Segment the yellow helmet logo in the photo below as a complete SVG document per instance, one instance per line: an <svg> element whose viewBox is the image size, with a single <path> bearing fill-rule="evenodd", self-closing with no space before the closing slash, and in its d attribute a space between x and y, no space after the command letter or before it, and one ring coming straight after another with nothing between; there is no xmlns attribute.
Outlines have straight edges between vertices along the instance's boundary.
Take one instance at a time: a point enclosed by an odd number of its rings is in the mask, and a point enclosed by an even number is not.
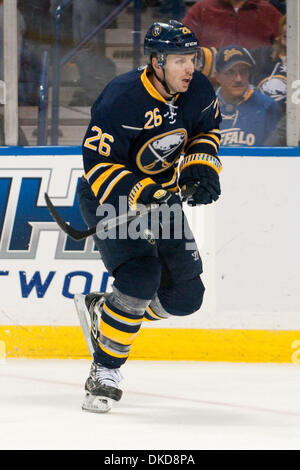
<svg viewBox="0 0 300 470"><path fill-rule="evenodd" d="M178 28L182 31L183 34L190 34L191 32L192 31L188 28L186 27L180 27L182 28Z"/></svg>

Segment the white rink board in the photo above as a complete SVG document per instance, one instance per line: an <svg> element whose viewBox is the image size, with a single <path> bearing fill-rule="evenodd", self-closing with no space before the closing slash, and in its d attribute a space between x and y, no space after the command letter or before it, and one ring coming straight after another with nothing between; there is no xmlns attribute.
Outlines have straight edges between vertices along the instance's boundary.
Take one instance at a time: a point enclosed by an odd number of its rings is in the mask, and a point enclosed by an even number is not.
<svg viewBox="0 0 300 470"><path fill-rule="evenodd" d="M299 249L300 229L299 211L300 207L299 177L300 171L300 158L294 157L223 157L223 170L221 176L222 196L215 207L216 219L216 288L217 310L208 322L211 327L252 329L300 329L300 301L299 290L300 268L300 253Z"/></svg>
<svg viewBox="0 0 300 470"><path fill-rule="evenodd" d="M206 286L205 300L200 312L185 318L172 318L163 322L146 323L145 328L231 328L254 329L299 329L300 299L298 293L298 281L300 277L300 256L298 246L300 224L298 215L300 202L298 183L300 171L300 159L291 157L272 158L227 156L222 158L223 170L221 174L222 196L215 205L186 210L198 244L204 267L203 280ZM64 239L53 220L32 222L33 230L30 241L30 250L16 251L10 249L10 237L24 236L23 231L17 232L15 216L26 212L27 197L20 198L22 184L30 178L41 180L36 203L38 208L46 209L43 195L46 190L56 206L73 206L76 182L82 171L81 155L61 155L0 156L0 183L12 177L7 199L0 195L0 229L1 233L0 252L0 290L1 294L0 325L78 325L77 319L73 305L72 294L83 291L86 282L90 282L90 290L98 290L105 284L110 291L112 281L94 249L91 240L87 242L84 250L63 254ZM35 288L30 289L30 282L35 273L39 273L41 285L39 298ZM48 277L49 285L45 283Z"/></svg>

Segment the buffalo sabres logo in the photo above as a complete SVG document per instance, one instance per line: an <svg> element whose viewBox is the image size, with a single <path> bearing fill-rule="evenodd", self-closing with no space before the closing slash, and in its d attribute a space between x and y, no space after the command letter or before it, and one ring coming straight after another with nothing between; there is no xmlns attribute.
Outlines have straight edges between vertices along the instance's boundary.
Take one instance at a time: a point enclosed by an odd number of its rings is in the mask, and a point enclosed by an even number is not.
<svg viewBox="0 0 300 470"><path fill-rule="evenodd" d="M265 79L259 84L257 88L264 94L269 96L276 101L280 102L281 101L286 100L287 90L287 77L280 75L273 75Z"/></svg>
<svg viewBox="0 0 300 470"><path fill-rule="evenodd" d="M140 150L137 155L137 165L142 172L149 174L156 174L164 171L171 167L179 156L187 140L187 134L185 129L178 129L173 131L156 136L147 141Z"/></svg>

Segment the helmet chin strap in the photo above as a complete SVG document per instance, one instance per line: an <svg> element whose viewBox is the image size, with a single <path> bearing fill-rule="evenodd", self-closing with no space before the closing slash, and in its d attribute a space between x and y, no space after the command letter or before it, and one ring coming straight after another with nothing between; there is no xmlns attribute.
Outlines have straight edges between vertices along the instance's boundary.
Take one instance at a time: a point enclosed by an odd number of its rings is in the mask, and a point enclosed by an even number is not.
<svg viewBox="0 0 300 470"><path fill-rule="evenodd" d="M167 93L169 95L172 97L176 96L177 95L176 91L175 93L171 93L169 88L166 82L165 77L165 71L163 67L161 67L163 74L163 80L159 78L153 67L151 66L153 72L157 80L160 82Z"/></svg>

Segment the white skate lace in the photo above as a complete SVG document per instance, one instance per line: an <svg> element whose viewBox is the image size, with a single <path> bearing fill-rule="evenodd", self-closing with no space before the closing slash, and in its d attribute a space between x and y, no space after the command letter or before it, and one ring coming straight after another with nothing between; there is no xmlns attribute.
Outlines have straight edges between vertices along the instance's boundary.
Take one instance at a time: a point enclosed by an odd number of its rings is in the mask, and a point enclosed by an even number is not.
<svg viewBox="0 0 300 470"><path fill-rule="evenodd" d="M102 384L119 388L119 384L122 379L122 376L119 370L120 369L109 369L103 366L100 366L98 364L95 373L95 377L97 381Z"/></svg>

